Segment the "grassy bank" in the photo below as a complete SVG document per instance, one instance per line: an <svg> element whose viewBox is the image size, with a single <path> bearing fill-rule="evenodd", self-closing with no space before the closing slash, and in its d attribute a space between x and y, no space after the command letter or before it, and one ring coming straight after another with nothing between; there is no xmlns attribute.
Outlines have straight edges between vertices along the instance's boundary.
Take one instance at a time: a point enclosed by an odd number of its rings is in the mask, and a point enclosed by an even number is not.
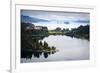
<svg viewBox="0 0 100 73"><path fill-rule="evenodd" d="M48 34L51 35L65 35L65 33L60 31L49 31Z"/></svg>

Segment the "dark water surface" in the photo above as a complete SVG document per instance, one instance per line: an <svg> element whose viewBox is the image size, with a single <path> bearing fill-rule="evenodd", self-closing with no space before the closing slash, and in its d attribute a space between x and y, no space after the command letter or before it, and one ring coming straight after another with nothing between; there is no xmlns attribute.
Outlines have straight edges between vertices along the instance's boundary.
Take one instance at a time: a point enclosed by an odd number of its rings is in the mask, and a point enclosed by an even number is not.
<svg viewBox="0 0 100 73"><path fill-rule="evenodd" d="M73 38L68 36L63 35L59 35L53 36L55 35L51 35L47 37L45 37L42 41L42 42L45 41L47 42L49 46L54 46L60 51L53 53L55 52L47 53L37 52L31 53L27 53L27 52L24 54L29 55L29 58L21 58L21 63L32 62L39 62L54 61L62 61L77 60L88 60L89 58L89 41L84 39Z"/></svg>

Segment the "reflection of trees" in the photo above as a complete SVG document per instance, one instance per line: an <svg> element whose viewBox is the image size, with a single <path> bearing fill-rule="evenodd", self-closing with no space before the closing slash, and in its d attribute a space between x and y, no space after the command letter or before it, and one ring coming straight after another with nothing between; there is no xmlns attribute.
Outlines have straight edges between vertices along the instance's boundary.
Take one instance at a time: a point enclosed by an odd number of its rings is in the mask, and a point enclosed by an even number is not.
<svg viewBox="0 0 100 73"><path fill-rule="evenodd" d="M21 54L21 58L24 58L31 59L33 54L34 58L40 58L40 55L41 57L43 53L44 58L47 58L50 54L54 54L56 52L37 52L33 51L35 52L27 51L22 51Z"/></svg>
<svg viewBox="0 0 100 73"><path fill-rule="evenodd" d="M39 58L42 53L43 52L33 52L34 57Z"/></svg>
<svg viewBox="0 0 100 73"><path fill-rule="evenodd" d="M48 57L48 53L44 52L44 57L47 58Z"/></svg>
<svg viewBox="0 0 100 73"><path fill-rule="evenodd" d="M34 57L39 58L43 52L45 58L47 58L51 51L55 51L56 49L54 46L50 47L47 42L44 41L44 42L41 41L43 38L48 37L48 28L47 27L39 26L34 26L33 24L27 23L21 23L21 58L26 58L24 57L29 58L31 58L33 53Z"/></svg>
<svg viewBox="0 0 100 73"><path fill-rule="evenodd" d="M26 51L21 51L21 58L26 58L31 59L32 58L32 54L34 53Z"/></svg>
<svg viewBox="0 0 100 73"><path fill-rule="evenodd" d="M88 41L90 37L88 36L90 36L89 33L90 28L89 30L90 25L86 25L84 26L80 25L80 26L76 28L72 28L70 31L68 28L65 28L61 29L60 27L57 27L57 28L53 30L49 30L49 35L64 35L72 37L81 38L88 39Z"/></svg>

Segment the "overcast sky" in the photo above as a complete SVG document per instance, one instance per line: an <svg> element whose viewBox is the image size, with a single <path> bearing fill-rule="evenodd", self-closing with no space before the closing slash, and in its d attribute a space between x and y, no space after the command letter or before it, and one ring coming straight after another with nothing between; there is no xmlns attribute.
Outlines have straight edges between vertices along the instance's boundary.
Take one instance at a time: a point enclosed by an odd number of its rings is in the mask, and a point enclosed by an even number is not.
<svg viewBox="0 0 100 73"><path fill-rule="evenodd" d="M79 27L80 25L84 25L82 26L89 24L90 18L89 20L90 16L89 13L85 13L75 12L59 12L49 11L45 11L31 10L21 10L21 15L23 15L32 17L42 19L50 21L48 22L36 22L38 23L34 22L32 23L35 24L37 26L47 26L49 30L54 29L57 27L61 27L62 29L65 28L70 28L68 29Z"/></svg>

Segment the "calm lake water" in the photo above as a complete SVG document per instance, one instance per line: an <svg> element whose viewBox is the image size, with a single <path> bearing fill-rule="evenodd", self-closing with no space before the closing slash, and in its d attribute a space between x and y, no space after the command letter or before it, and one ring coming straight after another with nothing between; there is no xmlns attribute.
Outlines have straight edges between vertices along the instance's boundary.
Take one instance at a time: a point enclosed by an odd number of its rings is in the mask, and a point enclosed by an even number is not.
<svg viewBox="0 0 100 73"><path fill-rule="evenodd" d="M35 57L34 56L33 54L31 59L21 58L21 62L23 63L28 62L39 62L54 61L64 61L79 60L88 60L89 58L89 41L84 39L74 38L67 36L63 35L59 35L53 36L55 35L51 35L49 36L44 38L42 41L46 41L47 42L49 46L55 46L59 51L53 54L50 54L46 56L48 57L44 57L45 54L43 52L39 58Z"/></svg>

